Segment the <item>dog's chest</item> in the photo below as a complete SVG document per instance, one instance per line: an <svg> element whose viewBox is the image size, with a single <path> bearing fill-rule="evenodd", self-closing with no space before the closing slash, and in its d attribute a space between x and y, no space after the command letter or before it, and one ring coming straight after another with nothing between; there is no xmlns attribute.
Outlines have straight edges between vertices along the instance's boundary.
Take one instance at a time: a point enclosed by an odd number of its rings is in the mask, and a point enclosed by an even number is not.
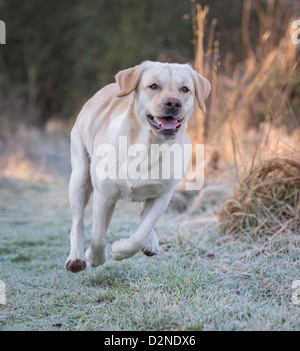
<svg viewBox="0 0 300 351"><path fill-rule="evenodd" d="M166 191L167 185L165 182L157 180L141 180L143 179L136 180L132 180L128 179L130 180L125 180L116 184L120 193L121 198L125 199L132 202L139 202L154 198Z"/></svg>

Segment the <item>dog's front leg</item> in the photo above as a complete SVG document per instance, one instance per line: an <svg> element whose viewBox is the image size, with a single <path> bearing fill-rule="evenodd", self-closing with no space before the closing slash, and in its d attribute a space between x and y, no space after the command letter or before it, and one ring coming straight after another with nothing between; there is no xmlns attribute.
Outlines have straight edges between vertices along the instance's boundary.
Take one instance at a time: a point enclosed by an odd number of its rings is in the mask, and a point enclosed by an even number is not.
<svg viewBox="0 0 300 351"><path fill-rule="evenodd" d="M111 250L113 259L119 261L131 257L138 252L145 248L149 242L150 237L153 233L154 227L156 223L160 217L165 211L169 203L171 198L172 192L171 192L145 202L145 207L143 216L142 221L137 230L129 239L122 239L118 241L113 244Z"/></svg>
<svg viewBox="0 0 300 351"><path fill-rule="evenodd" d="M149 235L146 243L142 251L146 256L153 256L155 255L163 252L163 249L160 247L158 238L157 237L155 229L152 229L151 233ZM144 203L144 205L143 209L140 214L141 218L141 222L144 219L148 212L146 212L150 209L146 207L146 203Z"/></svg>
<svg viewBox="0 0 300 351"><path fill-rule="evenodd" d="M90 197L92 190L92 188L89 171L89 159L80 138L77 134L77 130L73 130L71 137L71 150L72 172L69 187L69 197L72 214L72 227L70 235L71 250L65 264L66 269L74 273L80 272L86 268L86 260L84 254L84 230L83 225L84 215L84 211Z"/></svg>
<svg viewBox="0 0 300 351"><path fill-rule="evenodd" d="M95 190L93 200L93 223L91 245L87 250L85 254L89 267L96 267L105 263L106 259L105 249L106 241L106 234L114 209L115 205L115 201L108 200L101 195Z"/></svg>

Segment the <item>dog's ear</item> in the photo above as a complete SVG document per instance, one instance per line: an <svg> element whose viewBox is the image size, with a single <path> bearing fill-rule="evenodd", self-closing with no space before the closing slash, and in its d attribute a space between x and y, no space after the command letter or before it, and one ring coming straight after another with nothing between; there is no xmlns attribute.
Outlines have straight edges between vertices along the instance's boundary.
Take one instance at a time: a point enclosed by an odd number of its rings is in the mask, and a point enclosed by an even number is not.
<svg viewBox="0 0 300 351"><path fill-rule="evenodd" d="M145 64L143 63L141 64L131 68L120 71L115 77L117 83L119 87L119 92L118 97L120 97L128 95L135 90L138 84L142 74L145 68Z"/></svg>
<svg viewBox="0 0 300 351"><path fill-rule="evenodd" d="M195 88L196 97L200 108L205 114L206 110L205 101L206 100L209 94L211 89L211 85L209 81L194 70L192 70L193 79Z"/></svg>

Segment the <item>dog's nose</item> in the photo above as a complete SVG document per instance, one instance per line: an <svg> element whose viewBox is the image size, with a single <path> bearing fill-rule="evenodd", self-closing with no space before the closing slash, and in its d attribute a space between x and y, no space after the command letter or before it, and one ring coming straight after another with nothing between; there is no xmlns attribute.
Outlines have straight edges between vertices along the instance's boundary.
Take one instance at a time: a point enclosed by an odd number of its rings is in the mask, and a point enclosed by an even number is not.
<svg viewBox="0 0 300 351"><path fill-rule="evenodd" d="M164 103L166 110L173 113L177 112L181 109L182 105L182 101L176 98L167 98Z"/></svg>

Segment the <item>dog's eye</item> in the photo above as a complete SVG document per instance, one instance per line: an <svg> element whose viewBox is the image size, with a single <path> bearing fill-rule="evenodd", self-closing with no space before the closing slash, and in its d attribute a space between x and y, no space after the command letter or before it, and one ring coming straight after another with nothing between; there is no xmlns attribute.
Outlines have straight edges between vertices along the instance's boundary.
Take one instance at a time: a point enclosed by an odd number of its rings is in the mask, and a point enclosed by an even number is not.
<svg viewBox="0 0 300 351"><path fill-rule="evenodd" d="M158 89L158 85L157 84L153 84L148 87L151 88L153 90L154 90Z"/></svg>
<svg viewBox="0 0 300 351"><path fill-rule="evenodd" d="M187 87L183 87L181 90L185 93L189 92L190 91Z"/></svg>

